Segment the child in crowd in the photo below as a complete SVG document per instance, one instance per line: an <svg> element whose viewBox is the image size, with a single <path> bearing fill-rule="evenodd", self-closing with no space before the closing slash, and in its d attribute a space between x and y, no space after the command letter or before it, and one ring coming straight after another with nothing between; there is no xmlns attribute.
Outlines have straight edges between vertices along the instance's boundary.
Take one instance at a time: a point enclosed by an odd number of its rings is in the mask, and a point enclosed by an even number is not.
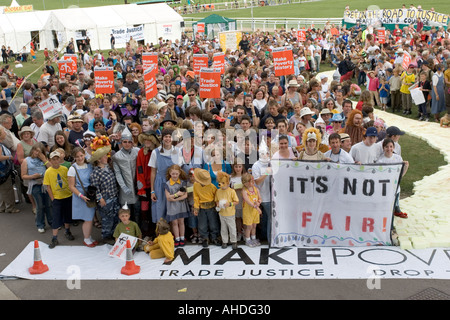
<svg viewBox="0 0 450 320"><path fill-rule="evenodd" d="M392 76L389 80L391 103L392 113L393 111L394 113L397 108L402 108L400 107L401 99L401 95L400 91L401 85L401 81L400 72L398 68L393 69L393 74Z"/></svg>
<svg viewBox="0 0 450 320"><path fill-rule="evenodd" d="M254 180L251 174L247 173L242 176L241 180L243 185L242 193L243 201L243 223L245 227L245 244L250 247L254 247L260 245L260 242L256 238L256 227L260 220L260 215L263 213L259 207L261 203L261 197L258 188L254 185Z"/></svg>
<svg viewBox="0 0 450 320"><path fill-rule="evenodd" d="M381 77L380 80L379 90L379 94L381 105L381 110L386 111L386 108L389 96L390 88L389 83L387 82L385 77Z"/></svg>
<svg viewBox="0 0 450 320"><path fill-rule="evenodd" d="M142 233L137 223L130 220L131 215L130 210L126 203L120 210L119 208L118 216L121 222L117 224L113 236L116 242L122 233L135 237L139 239L142 237ZM140 240L138 240L135 245L133 252L137 249L140 243Z"/></svg>
<svg viewBox="0 0 450 320"><path fill-rule="evenodd" d="M245 166L242 164L234 163L232 167L232 173L230 179L230 186L236 191L239 201L239 202L235 207L235 215L237 234L237 241L240 241L243 237L242 209L243 200L242 195L242 187L243 187L241 179L242 175L246 173Z"/></svg>
<svg viewBox="0 0 450 320"><path fill-rule="evenodd" d="M59 228L64 224L65 232L65 237L70 241L75 240L70 230L70 222L72 219L72 193L69 188L67 175L68 171L67 167L61 166L61 156L57 151L53 151L50 155L49 159L51 166L45 172L43 183L47 188L48 194L52 202L52 216L53 220L52 225L52 239L49 248L51 249L59 244L57 238Z"/></svg>
<svg viewBox="0 0 450 320"><path fill-rule="evenodd" d="M193 186L195 182L194 173L194 168L191 168L189 171L186 187L188 195L187 201L189 206L190 212L193 212L194 205L193 190ZM192 214L188 217L187 221L188 227L191 228L192 232L190 239L191 243L195 244L199 241L198 226L198 217Z"/></svg>
<svg viewBox="0 0 450 320"><path fill-rule="evenodd" d="M427 74L425 73L421 73L419 77L420 79L419 83L419 87L423 94L425 102L419 105L418 108L420 117L419 118L420 121L429 121L429 119L427 111L427 103L432 87L431 88L431 83L427 78Z"/></svg>
<svg viewBox="0 0 450 320"><path fill-rule="evenodd" d="M404 111L402 113L406 115L411 114L412 103L412 99L411 95L410 90L409 88L415 83L415 79L414 66L413 64L409 65L407 70L403 72L401 76L402 84L400 89L402 100L402 104Z"/></svg>
<svg viewBox="0 0 450 320"><path fill-rule="evenodd" d="M224 172L220 171L217 176L217 179L219 183L219 188L216 193L215 196L216 207L220 208L219 214L221 226L222 248L226 249L229 239L233 249L237 249L236 227L235 218L235 206L240 202L234 189L230 188L230 178L228 174Z"/></svg>
<svg viewBox="0 0 450 320"><path fill-rule="evenodd" d="M170 264L174 258L174 241L172 233L170 231L170 225L162 218L157 222L156 231L157 236L155 240L149 241L147 245L144 246L144 251L150 255L151 259L156 259L165 258L164 264Z"/></svg>
<svg viewBox="0 0 450 320"><path fill-rule="evenodd" d="M216 245L220 245L220 242L218 238L220 230L220 223L217 211L215 209L216 204L215 201L215 196L217 189L214 184L211 183L211 177L208 171L204 169L196 168L194 171L195 182L193 187L194 205L194 213L198 218L198 229L201 239L199 242L204 247L208 247L209 238L211 238L211 242Z"/></svg>
<svg viewBox="0 0 450 320"><path fill-rule="evenodd" d="M185 246L185 224L184 219L190 216L190 212L187 199L188 195L186 188L187 184L186 182L187 178L185 171L183 171L179 165L172 165L167 170L166 177L167 181L165 185L165 190L167 205L167 220L171 226L172 232L175 238L175 248Z"/></svg>

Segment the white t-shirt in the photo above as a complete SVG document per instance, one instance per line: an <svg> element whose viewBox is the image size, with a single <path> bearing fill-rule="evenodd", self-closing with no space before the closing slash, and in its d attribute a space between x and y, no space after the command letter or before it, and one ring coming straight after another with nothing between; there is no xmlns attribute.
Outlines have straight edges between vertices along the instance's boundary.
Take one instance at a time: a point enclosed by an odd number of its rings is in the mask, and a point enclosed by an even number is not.
<svg viewBox="0 0 450 320"><path fill-rule="evenodd" d="M67 174L69 178L70 177L76 177L76 172L74 166L75 165L76 165L77 169L82 170L87 168L88 166L88 164L84 163L86 164L84 164L80 166L76 164L73 164L69 169Z"/></svg>
<svg viewBox="0 0 450 320"><path fill-rule="evenodd" d="M362 164L371 164L375 163L378 157L377 147L376 144L372 144L371 146L367 146L364 142L365 141L362 141L358 143L352 146L352 147L349 154L353 158L355 162L359 162Z"/></svg>
<svg viewBox="0 0 450 320"><path fill-rule="evenodd" d="M354 163L354 160L345 150L341 149L340 150L338 154L333 154L331 149L324 153L325 157L332 159L331 160L331 162L342 163Z"/></svg>
<svg viewBox="0 0 450 320"><path fill-rule="evenodd" d="M170 157L174 154L176 154L175 146L174 148L172 145L172 148L167 150L168 149L164 149L161 145L158 149L159 149L161 155L165 156ZM157 159L157 153L155 152L156 148L151 154L148 166L153 168L157 168L157 163L156 165Z"/></svg>
<svg viewBox="0 0 450 320"><path fill-rule="evenodd" d="M55 141L54 137L56 132L62 130L61 124L59 123L54 124L56 125L52 125L47 122L40 127L39 133L39 137L38 141L40 142L43 141L47 143L47 144L50 148L54 146L55 145Z"/></svg>
<svg viewBox="0 0 450 320"><path fill-rule="evenodd" d="M270 192L270 177L268 176L260 185L256 185L260 191L262 202L269 202L271 201ZM252 175L256 181L258 179L263 175L266 174L266 171L269 166L268 164L265 164L260 161L257 161L253 164L252 169Z"/></svg>

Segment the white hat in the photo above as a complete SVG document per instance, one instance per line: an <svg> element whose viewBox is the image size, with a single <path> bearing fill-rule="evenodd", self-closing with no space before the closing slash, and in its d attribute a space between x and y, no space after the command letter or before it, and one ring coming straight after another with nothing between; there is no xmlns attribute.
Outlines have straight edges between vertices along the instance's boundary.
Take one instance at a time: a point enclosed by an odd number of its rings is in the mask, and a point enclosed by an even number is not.
<svg viewBox="0 0 450 320"><path fill-rule="evenodd" d="M307 107L303 107L300 112L300 116L302 117L306 115L312 115L315 113L313 112Z"/></svg>

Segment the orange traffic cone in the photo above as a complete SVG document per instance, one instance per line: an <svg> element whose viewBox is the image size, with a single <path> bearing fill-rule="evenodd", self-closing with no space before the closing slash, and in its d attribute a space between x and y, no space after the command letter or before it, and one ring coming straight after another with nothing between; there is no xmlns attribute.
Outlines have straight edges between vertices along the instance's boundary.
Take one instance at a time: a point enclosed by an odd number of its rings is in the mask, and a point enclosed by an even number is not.
<svg viewBox="0 0 450 320"><path fill-rule="evenodd" d="M140 266L137 266L134 262L133 255L130 242L131 241L127 240L126 249L126 262L125 266L121 269L121 273L129 276L130 275L136 274L140 272Z"/></svg>
<svg viewBox="0 0 450 320"><path fill-rule="evenodd" d="M28 269L31 275L32 274L41 274L47 272L50 268L42 262L41 257L39 245L37 240L35 240L34 243L34 262L33 266Z"/></svg>

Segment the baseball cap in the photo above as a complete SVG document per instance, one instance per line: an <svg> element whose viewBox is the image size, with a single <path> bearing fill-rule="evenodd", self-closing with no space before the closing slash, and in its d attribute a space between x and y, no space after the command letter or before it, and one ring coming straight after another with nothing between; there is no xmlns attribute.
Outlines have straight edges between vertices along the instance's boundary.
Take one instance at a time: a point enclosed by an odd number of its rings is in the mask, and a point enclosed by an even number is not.
<svg viewBox="0 0 450 320"><path fill-rule="evenodd" d="M365 136L376 136L374 137L378 136L378 132L376 128L374 127L368 127L366 131Z"/></svg>
<svg viewBox="0 0 450 320"><path fill-rule="evenodd" d="M179 95L175 98L178 100L179 99L183 100L183 96L181 95Z"/></svg>
<svg viewBox="0 0 450 320"><path fill-rule="evenodd" d="M55 151L53 151L50 155L50 159L54 158L55 157L60 157L61 156L59 152Z"/></svg>
<svg viewBox="0 0 450 320"><path fill-rule="evenodd" d="M386 129L386 133L388 136L399 135L404 135L405 133L405 132L400 130L398 127L394 126L391 126Z"/></svg>

